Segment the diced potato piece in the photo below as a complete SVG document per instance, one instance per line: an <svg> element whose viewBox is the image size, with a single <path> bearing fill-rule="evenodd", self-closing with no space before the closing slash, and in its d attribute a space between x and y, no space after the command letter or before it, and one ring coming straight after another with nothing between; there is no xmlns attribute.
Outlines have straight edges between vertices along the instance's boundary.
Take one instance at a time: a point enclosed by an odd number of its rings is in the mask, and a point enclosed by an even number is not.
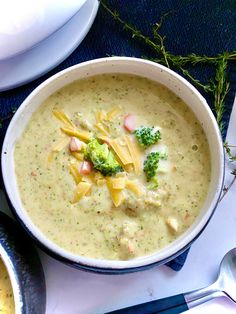
<svg viewBox="0 0 236 314"><path fill-rule="evenodd" d="M166 174L171 172L172 168L172 164L168 161L164 160L161 160L157 171L158 171L158 173L162 174Z"/></svg>
<svg viewBox="0 0 236 314"><path fill-rule="evenodd" d="M128 253L130 254L134 254L135 252L135 247L132 241L126 237L123 236L118 239L120 240L118 240L121 247L122 248Z"/></svg>
<svg viewBox="0 0 236 314"><path fill-rule="evenodd" d="M145 201L144 201L146 205L158 208L161 207L161 202L152 198L148 197L150 198L145 199Z"/></svg>
<svg viewBox="0 0 236 314"><path fill-rule="evenodd" d="M122 233L128 237L130 238L134 238L139 228L138 224L134 221L125 221L122 226Z"/></svg>
<svg viewBox="0 0 236 314"><path fill-rule="evenodd" d="M54 110L53 113L53 115L67 126L70 127L75 128L75 126L72 122L64 112L59 110Z"/></svg>
<svg viewBox="0 0 236 314"><path fill-rule="evenodd" d="M173 217L169 217L166 219L166 223L171 230L172 231L176 233L177 231L178 233L179 228L179 224L177 219Z"/></svg>
<svg viewBox="0 0 236 314"><path fill-rule="evenodd" d="M78 130L75 128L74 128L65 127L61 128L61 131L70 136L73 136L78 137L78 138L87 142L91 139L92 136L90 132L82 130Z"/></svg>
<svg viewBox="0 0 236 314"><path fill-rule="evenodd" d="M143 190L138 183L136 183L130 180L126 180L126 188L128 189L138 196L142 196L144 192Z"/></svg>
<svg viewBox="0 0 236 314"><path fill-rule="evenodd" d="M82 178L82 177L79 171L78 166L76 163L70 162L69 165L69 170L74 179L77 185L78 184L81 182Z"/></svg>
<svg viewBox="0 0 236 314"><path fill-rule="evenodd" d="M77 126L78 124L81 128L89 131L93 129L93 125L86 119L83 117L79 118L77 120Z"/></svg>
<svg viewBox="0 0 236 314"><path fill-rule="evenodd" d="M126 184L126 178L124 177L117 177L112 180L112 185L113 189L117 189L120 190L125 188Z"/></svg>
<svg viewBox="0 0 236 314"><path fill-rule="evenodd" d="M91 183L87 182L85 182L81 181L77 186L75 192L73 203L77 203L78 202L85 196L90 192L91 187Z"/></svg>
<svg viewBox="0 0 236 314"><path fill-rule="evenodd" d="M113 202L116 208L117 207L121 205L121 204L124 200L124 195L122 191L123 190L118 190L113 188L113 181L112 183L113 179L111 178L107 178L106 180L108 189L109 189L110 194Z"/></svg>

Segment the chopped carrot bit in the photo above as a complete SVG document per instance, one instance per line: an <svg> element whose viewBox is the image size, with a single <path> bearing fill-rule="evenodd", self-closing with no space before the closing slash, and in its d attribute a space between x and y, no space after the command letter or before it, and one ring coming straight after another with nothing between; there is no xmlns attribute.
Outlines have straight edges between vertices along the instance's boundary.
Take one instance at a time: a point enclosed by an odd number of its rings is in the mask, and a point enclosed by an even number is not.
<svg viewBox="0 0 236 314"><path fill-rule="evenodd" d="M135 116L131 114L129 114L125 116L124 121L124 127L128 132L132 133L135 129Z"/></svg>
<svg viewBox="0 0 236 314"><path fill-rule="evenodd" d="M83 161L81 165L79 170L80 174L86 175L90 174L92 170L92 166L91 162L87 161Z"/></svg>

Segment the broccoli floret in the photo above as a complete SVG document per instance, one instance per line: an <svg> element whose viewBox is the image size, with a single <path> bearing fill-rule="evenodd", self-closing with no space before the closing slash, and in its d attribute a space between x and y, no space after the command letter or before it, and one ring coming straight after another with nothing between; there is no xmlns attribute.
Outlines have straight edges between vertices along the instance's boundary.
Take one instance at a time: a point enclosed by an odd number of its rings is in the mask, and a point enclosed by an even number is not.
<svg viewBox="0 0 236 314"><path fill-rule="evenodd" d="M149 182L151 181L152 183L150 187L150 188L154 188L158 186L157 176L157 172L159 164L159 162L161 159L165 159L167 158L167 154L166 153L156 152L152 152L148 154L146 159L144 162L144 167L143 169L146 175L147 181Z"/></svg>
<svg viewBox="0 0 236 314"><path fill-rule="evenodd" d="M92 162L95 169L99 171L105 176L110 176L119 172L123 171L123 169L119 163L117 161L112 151L110 151L107 144L100 144L97 139L93 138L87 145L84 154L86 159Z"/></svg>
<svg viewBox="0 0 236 314"><path fill-rule="evenodd" d="M159 184L157 176L156 176L152 178L150 182L150 183L147 188L149 189L147 190L154 190L158 188Z"/></svg>
<svg viewBox="0 0 236 314"><path fill-rule="evenodd" d="M137 139L141 146L145 147L145 148L158 142L161 138L161 134L159 130L155 130L157 129L154 127L146 127L142 126L136 129L135 129L134 133Z"/></svg>

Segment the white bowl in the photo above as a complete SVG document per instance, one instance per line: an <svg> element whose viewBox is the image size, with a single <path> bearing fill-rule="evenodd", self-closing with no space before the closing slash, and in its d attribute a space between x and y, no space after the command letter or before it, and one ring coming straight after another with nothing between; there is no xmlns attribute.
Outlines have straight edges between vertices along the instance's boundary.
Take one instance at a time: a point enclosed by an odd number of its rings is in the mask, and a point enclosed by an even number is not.
<svg viewBox="0 0 236 314"><path fill-rule="evenodd" d="M10 124L5 137L2 153L2 170L6 191L17 217L26 229L37 242L52 255L72 265L95 271L109 273L135 271L158 264L162 264L174 258L182 252L195 240L205 227L210 219L216 207L222 190L224 174L224 152L220 132L215 119L208 105L205 100L197 90L186 80L171 70L161 65L140 59L124 57L114 57L94 60L76 65L56 74L44 82L33 91L22 104L14 116ZM126 261L119 261L103 260L83 257L69 252L59 247L45 236L32 222L22 204L17 186L16 178L14 170L14 146L16 141L19 137L26 126L32 114L52 93L66 85L76 80L103 73L125 73L137 75L151 79L166 86L182 99L193 111L200 122L206 134L210 149L212 171L208 194L204 204L196 220L192 226L174 242L153 254L146 256Z"/></svg>
<svg viewBox="0 0 236 314"><path fill-rule="evenodd" d="M2 212L0 210L0 258L3 262L6 268L11 283L15 306L14 314L24 314L28 313L45 314L46 302L46 287L43 269L37 251L29 237L25 234L23 229L18 225L16 221L12 219Z"/></svg>
<svg viewBox="0 0 236 314"><path fill-rule="evenodd" d="M64 0L59 1L57 0L42 0L38 1L26 0L9 0L1 2L0 19L0 60L6 59L23 52L34 46L49 36L66 23L79 10L86 0L72 0L68 1Z"/></svg>

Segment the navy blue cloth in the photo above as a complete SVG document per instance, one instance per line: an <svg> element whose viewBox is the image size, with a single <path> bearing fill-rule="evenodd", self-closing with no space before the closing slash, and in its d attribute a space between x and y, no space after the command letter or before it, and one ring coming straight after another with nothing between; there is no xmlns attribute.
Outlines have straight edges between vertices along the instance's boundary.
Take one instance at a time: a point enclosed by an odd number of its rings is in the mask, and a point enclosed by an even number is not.
<svg viewBox="0 0 236 314"><path fill-rule="evenodd" d="M166 35L166 46L168 50L175 54L185 55L192 53L210 55L215 55L227 51L232 51L236 49L236 0L167 0L163 1L153 0L107 0L108 5L119 12L121 17L130 23L134 25L144 33L150 36L152 25L160 20L160 16L170 11L170 14L164 22L160 31L161 35ZM96 19L89 33L80 46L68 58L52 71L31 83L13 90L0 93L0 116L3 121L3 125L0 131L0 141L2 142L7 126L11 117L7 118L12 109L16 109L35 87L51 75L72 65L91 59L113 55L131 56L140 57L144 56L155 58L155 52L148 48L142 43L135 40L100 6ZM231 90L226 99L226 109L224 115L225 131L227 128L228 122L232 107L233 99L236 89L236 74L235 65L232 61L230 65L229 75L231 83ZM213 74L213 69L208 66L196 66L191 72L195 77L205 81ZM168 264L172 269L179 270L183 266L187 253L185 253ZM212 101L208 96L202 93L207 99L212 109Z"/></svg>

